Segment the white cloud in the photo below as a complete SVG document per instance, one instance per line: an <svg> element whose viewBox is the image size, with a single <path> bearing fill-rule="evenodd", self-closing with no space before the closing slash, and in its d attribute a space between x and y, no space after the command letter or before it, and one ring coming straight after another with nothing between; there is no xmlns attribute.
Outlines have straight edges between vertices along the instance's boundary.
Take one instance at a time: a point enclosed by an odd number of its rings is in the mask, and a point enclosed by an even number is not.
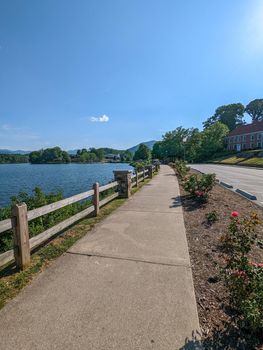
<svg viewBox="0 0 263 350"><path fill-rule="evenodd" d="M97 122L104 123L109 121L109 117L108 116L104 114L104 115L97 117L90 117L90 121L93 122Z"/></svg>

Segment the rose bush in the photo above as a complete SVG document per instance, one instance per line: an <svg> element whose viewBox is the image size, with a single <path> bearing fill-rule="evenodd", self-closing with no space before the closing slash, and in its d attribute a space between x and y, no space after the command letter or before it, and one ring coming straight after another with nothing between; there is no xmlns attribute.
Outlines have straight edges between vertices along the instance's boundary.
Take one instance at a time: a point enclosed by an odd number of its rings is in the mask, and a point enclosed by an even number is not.
<svg viewBox="0 0 263 350"><path fill-rule="evenodd" d="M187 174L190 170L190 167L188 167L186 162L182 160L177 160L174 164L175 169L177 174L180 179L184 179Z"/></svg>
<svg viewBox="0 0 263 350"><path fill-rule="evenodd" d="M246 325L254 332L258 332L263 331L263 262L258 263L249 260L249 256L253 247L256 245L260 246L255 230L257 226L261 224L260 220L256 214L252 214L249 218L241 218L237 211L231 213L230 223L226 234L222 236L221 240L227 254L226 263L222 270L226 285L229 289L232 302L239 312L241 317Z"/></svg>
<svg viewBox="0 0 263 350"><path fill-rule="evenodd" d="M191 174L185 181L183 185L184 189L197 199L204 201L208 201L208 194L213 188L216 182L216 175L214 174Z"/></svg>

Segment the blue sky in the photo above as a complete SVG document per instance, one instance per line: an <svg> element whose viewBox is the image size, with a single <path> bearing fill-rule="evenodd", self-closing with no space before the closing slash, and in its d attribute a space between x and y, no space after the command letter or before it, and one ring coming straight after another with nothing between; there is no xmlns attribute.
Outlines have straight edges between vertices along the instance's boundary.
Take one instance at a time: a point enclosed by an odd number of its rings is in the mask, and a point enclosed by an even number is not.
<svg viewBox="0 0 263 350"><path fill-rule="evenodd" d="M58 145L65 149L106 146L125 148L143 141L160 138L164 132L180 126L201 128L203 121L214 113L215 108L223 104L238 102L246 103L255 98L263 98L263 1L259 0L102 0L0 0L0 148L21 149L31 150Z"/></svg>

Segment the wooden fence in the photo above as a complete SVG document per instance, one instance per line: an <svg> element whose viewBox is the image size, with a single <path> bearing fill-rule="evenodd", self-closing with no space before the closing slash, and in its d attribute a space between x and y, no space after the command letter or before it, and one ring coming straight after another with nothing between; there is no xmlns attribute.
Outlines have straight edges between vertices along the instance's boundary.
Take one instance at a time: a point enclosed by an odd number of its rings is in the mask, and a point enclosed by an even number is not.
<svg viewBox="0 0 263 350"><path fill-rule="evenodd" d="M63 230L92 213L97 216L101 207L118 197L129 198L131 188L139 185L139 183L147 178L152 178L154 172L158 170L158 166L149 166L141 172L137 172L133 175L128 171L115 171L114 173L117 180L101 187L96 182L91 190L78 194L50 204L28 211L25 203L14 205L12 209L12 217L8 219L0 221L0 235L6 231L12 229L13 233L14 247L13 249L0 254L0 267L15 260L17 268L24 269L30 262L30 252ZM92 196L92 205L78 213L35 236L29 239L29 233L28 222L74 203L81 201ZM110 189L117 191L100 200L100 194ZM122 176L118 177L121 172Z"/></svg>

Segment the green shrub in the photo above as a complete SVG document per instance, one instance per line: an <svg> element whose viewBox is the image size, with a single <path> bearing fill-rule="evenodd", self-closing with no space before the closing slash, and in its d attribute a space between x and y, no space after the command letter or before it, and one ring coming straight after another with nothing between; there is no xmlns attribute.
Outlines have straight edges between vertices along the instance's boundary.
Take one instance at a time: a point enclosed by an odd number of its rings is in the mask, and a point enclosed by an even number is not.
<svg viewBox="0 0 263 350"><path fill-rule="evenodd" d="M134 161L129 164L134 167L137 172L141 172L145 167L146 165L150 165L150 162L146 161Z"/></svg>
<svg viewBox="0 0 263 350"><path fill-rule="evenodd" d="M85 200L80 202L74 203L38 218L35 219L29 222L29 232L30 238L40 233L62 221L72 216L78 212L84 209L91 204L91 200ZM43 192L38 186L33 191L33 195L30 195L22 191L18 196L11 197L11 205L6 208L0 208L0 221L11 217L11 209L12 205L17 203L26 202L28 210L31 210L63 199L63 194L60 192L45 194ZM4 252L13 248L13 244L12 231L8 230L0 235L0 253Z"/></svg>
<svg viewBox="0 0 263 350"><path fill-rule="evenodd" d="M174 165L178 176L180 179L184 179L187 174L190 170L190 167L187 167L187 163L185 161L181 160L177 160Z"/></svg>
<svg viewBox="0 0 263 350"><path fill-rule="evenodd" d="M184 189L197 199L206 201L208 198L208 194L213 188L216 182L216 175L214 174L191 174L185 181L183 185Z"/></svg>
<svg viewBox="0 0 263 350"><path fill-rule="evenodd" d="M214 210L212 211L208 213L207 212L205 216L208 224L211 224L217 221L218 221L219 217L217 212L218 211Z"/></svg>
<svg viewBox="0 0 263 350"><path fill-rule="evenodd" d="M247 327L253 332L263 332L263 263L256 263L249 260L249 254L256 245L260 246L255 230L257 225L262 224L255 213L248 218L240 218L238 212L231 213L231 221L228 228L228 231L221 239L227 252L226 264L222 269L226 285L229 289L232 303L236 307L240 314L241 318Z"/></svg>

